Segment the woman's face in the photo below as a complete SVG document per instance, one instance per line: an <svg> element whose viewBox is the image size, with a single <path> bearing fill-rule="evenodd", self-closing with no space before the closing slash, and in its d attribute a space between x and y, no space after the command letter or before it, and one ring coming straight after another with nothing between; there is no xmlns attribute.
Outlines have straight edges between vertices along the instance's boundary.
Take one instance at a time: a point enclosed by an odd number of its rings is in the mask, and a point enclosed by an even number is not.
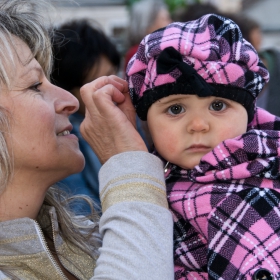
<svg viewBox="0 0 280 280"><path fill-rule="evenodd" d="M73 95L66 91L51 84L45 76L43 71L36 59L29 60L32 56L29 48L24 42L16 37L14 46L17 53L14 55L15 61L15 73L10 67L8 74L12 82L10 90L2 87L0 97L0 104L9 112L8 116L10 121L10 132L6 138L9 151L14 160L14 176L21 174L33 176L34 180L37 178L49 184L54 183L63 178L73 173L81 171L84 165L84 158L79 149L78 139L75 135L71 134L72 126L69 121L68 116L78 110L78 101Z"/></svg>

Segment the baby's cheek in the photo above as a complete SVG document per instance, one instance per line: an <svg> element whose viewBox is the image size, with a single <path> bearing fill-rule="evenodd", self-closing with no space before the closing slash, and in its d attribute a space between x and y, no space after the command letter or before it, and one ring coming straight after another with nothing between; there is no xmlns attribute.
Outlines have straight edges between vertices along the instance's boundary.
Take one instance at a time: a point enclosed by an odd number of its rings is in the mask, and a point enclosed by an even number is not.
<svg viewBox="0 0 280 280"><path fill-rule="evenodd" d="M169 130L170 131L161 131L160 136L157 140L156 147L159 153L160 152L169 155L169 156L176 152L176 148L178 148L178 134L177 136L175 135Z"/></svg>
<svg viewBox="0 0 280 280"><path fill-rule="evenodd" d="M236 137L246 132L244 130L237 126L233 127L228 127L224 126L224 128L219 131L218 134L219 136L216 138L217 142L216 144L218 145L221 142L227 139L231 139Z"/></svg>
<svg viewBox="0 0 280 280"><path fill-rule="evenodd" d="M176 149L177 145L176 141L172 140L173 139L168 138L166 142L166 150L171 154L176 152Z"/></svg>

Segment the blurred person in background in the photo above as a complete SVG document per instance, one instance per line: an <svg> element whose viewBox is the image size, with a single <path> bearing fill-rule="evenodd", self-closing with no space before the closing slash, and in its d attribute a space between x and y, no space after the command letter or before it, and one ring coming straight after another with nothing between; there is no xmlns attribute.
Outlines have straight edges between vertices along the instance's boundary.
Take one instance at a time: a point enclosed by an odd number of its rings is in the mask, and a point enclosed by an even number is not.
<svg viewBox="0 0 280 280"><path fill-rule="evenodd" d="M195 20L199 18L204 15L212 13L213 14L218 14L220 13L218 8L212 4L208 3L194 3L188 5L184 8L179 10L175 13L174 18L175 21L184 22Z"/></svg>
<svg viewBox="0 0 280 280"><path fill-rule="evenodd" d="M260 59L261 58L268 69L270 73L270 80L268 84L264 88L257 103L258 106L264 108L274 115L280 116L280 90L279 92L280 84L280 53L278 49L274 48L267 48L259 52Z"/></svg>
<svg viewBox="0 0 280 280"><path fill-rule="evenodd" d="M275 115L280 116L280 94L279 90L280 86L280 53L278 49L274 48L267 48L263 49L261 48L262 42L262 32L261 27L257 21L245 15L234 15L230 16L239 26L244 38L254 46L263 62L268 69L270 74L270 78L269 82L265 86L259 96L257 100L257 106L265 109L271 113Z"/></svg>
<svg viewBox="0 0 280 280"><path fill-rule="evenodd" d="M258 22L246 15L242 14L235 14L229 13L225 15L235 21L239 26L242 33L244 39L251 43L258 53L261 49L262 39L262 32L261 27Z"/></svg>
<svg viewBox="0 0 280 280"><path fill-rule="evenodd" d="M92 81L99 77L112 75L117 73L120 65L120 56L114 44L110 41L96 22L91 20L84 19L67 22L55 30L55 35L53 41L54 63L53 71L51 77L52 83L70 92L79 100L80 106L78 111L69 117L73 127L73 132L79 139L79 146L85 158L85 167L80 173L74 174L61 181L60 187L75 194L89 195L96 203L96 208L100 207L98 174L101 164L99 160L87 142L85 141L80 132L80 125L85 116L85 106L80 95L80 89L83 85ZM89 209L86 203L81 202L81 204L75 204L74 209L87 213Z"/></svg>
<svg viewBox="0 0 280 280"><path fill-rule="evenodd" d="M142 39L148 34L171 23L171 16L165 3L161 0L140 0L132 5L130 12L130 18L128 28L128 35L129 47L127 52L125 56L125 60L124 64L125 68L133 55L135 54Z"/></svg>

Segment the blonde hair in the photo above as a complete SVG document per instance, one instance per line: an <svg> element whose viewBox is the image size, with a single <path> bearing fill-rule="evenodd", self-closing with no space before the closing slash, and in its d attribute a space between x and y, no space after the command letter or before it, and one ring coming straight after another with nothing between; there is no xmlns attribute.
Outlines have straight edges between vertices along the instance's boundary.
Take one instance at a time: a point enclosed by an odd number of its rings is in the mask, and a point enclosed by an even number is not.
<svg viewBox="0 0 280 280"><path fill-rule="evenodd" d="M14 56L16 53L14 49L13 40L15 36L25 42L30 49L32 54L38 61L42 67L47 77L50 75L52 64L52 53L50 37L47 29L43 27L41 22L45 22L44 12L51 7L45 0L38 0L1 0L0 5L0 86L11 87L11 81L7 71L7 66L15 68L15 61ZM0 176L0 181L1 191L3 190L12 175L12 164L11 155L9 155L4 135L9 132L8 112L4 108L0 108Z"/></svg>
<svg viewBox="0 0 280 280"><path fill-rule="evenodd" d="M11 67L15 66L14 62L16 53L13 48L13 40L15 36L25 42L30 49L33 57L38 61L46 75L49 78L51 72L52 64L51 32L48 29L49 24L45 15L52 7L48 1L42 0L0 0L0 87L6 86L10 88L11 82L7 70L7 65ZM98 232L98 223L99 217L93 208L92 201L88 198L84 198L89 204L92 210L89 218L94 222L86 226L75 223L74 214L69 209L68 205L70 200L74 199L62 194L58 187L52 186L48 191L45 198L44 204L56 207L56 209L61 231L61 235L66 239L77 246L90 255L95 258L94 253L89 249L93 247L96 248L100 245L100 239L91 240L92 233ZM9 132L8 113L2 108L0 108L0 180L2 191L7 184L12 175L13 168L12 167L13 156L9 155L5 138L5 133ZM39 224L42 214L42 210L38 217Z"/></svg>
<svg viewBox="0 0 280 280"><path fill-rule="evenodd" d="M47 1L41 0L2 0L0 3L0 40L1 44L0 51L1 59L5 59L3 56L8 54L7 59L13 61L13 54L11 51L12 37L13 35L19 38L27 44L30 49L32 54L40 64L46 75L49 79L52 65L52 54L51 43L49 33L46 27L48 25L46 16L47 12L51 7ZM0 67L0 82L9 85L9 78L2 64ZM42 22L47 25L43 27Z"/></svg>

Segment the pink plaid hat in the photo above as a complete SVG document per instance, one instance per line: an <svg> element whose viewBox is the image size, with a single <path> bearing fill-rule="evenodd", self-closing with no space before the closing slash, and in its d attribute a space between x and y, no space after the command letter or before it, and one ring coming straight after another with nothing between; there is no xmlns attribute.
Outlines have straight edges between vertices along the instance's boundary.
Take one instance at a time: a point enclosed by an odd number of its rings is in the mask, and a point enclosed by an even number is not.
<svg viewBox="0 0 280 280"><path fill-rule="evenodd" d="M149 107L156 101L172 94L196 94L201 97L214 96L230 99L240 103L244 106L248 114L248 122L252 120L255 110L255 100L265 84L269 79L269 73L259 58L253 46L244 39L238 26L231 20L215 14L208 14L194 21L190 21L185 23L175 22L146 36L140 44L137 52L129 62L126 73L133 104L140 119L146 120Z"/></svg>

